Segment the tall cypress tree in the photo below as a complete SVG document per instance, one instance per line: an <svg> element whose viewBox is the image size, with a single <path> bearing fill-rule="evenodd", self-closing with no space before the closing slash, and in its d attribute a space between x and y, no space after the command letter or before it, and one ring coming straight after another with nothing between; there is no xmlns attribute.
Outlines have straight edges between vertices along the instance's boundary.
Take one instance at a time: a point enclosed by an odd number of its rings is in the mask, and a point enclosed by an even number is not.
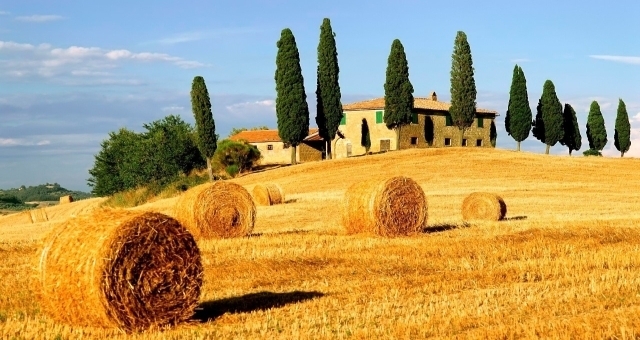
<svg viewBox="0 0 640 340"><path fill-rule="evenodd" d="M631 145L630 134L630 124L627 111L626 106L622 99L619 99L619 104L617 110L617 114L615 126L614 143L617 150L621 152L621 158L628 151Z"/></svg>
<svg viewBox="0 0 640 340"><path fill-rule="evenodd" d="M565 104L563 112L563 121L564 133L563 137L560 141L561 144L568 147L570 157L573 151L577 151L581 149L582 143L582 139L577 120L576 112L570 104Z"/></svg>
<svg viewBox="0 0 640 340"><path fill-rule="evenodd" d="M451 105L449 110L454 125L458 127L460 131L460 145L462 145L464 130L470 127L474 121L476 110L476 96L477 94L474 77L474 71L470 47L468 43L466 34L462 31L458 31L454 44L454 50L452 56L452 65L450 74L451 78L450 92L451 94Z"/></svg>
<svg viewBox="0 0 640 340"><path fill-rule="evenodd" d="M563 138L564 133L563 124L563 108L556 94L554 84L549 80L544 82L543 92L540 101L541 118L543 122L544 138L544 142L546 145L546 149L545 154L549 154L550 147L554 146L559 141ZM538 123L536 119L536 124Z"/></svg>
<svg viewBox="0 0 640 340"><path fill-rule="evenodd" d="M402 44L399 39L395 39L392 44L386 71L386 81L384 85L385 93L385 105L383 118L386 125L389 129L394 129L396 133L396 149L400 150L400 131L403 126L411 123L414 104L413 87L409 79L409 70L405 52Z"/></svg>
<svg viewBox="0 0 640 340"><path fill-rule="evenodd" d="M280 39L277 43L278 50L276 60L276 70L275 74L276 90L277 95L276 100L276 110L278 129L279 135L282 141L291 145L291 164L296 164L296 153L297 147L308 134L309 130L309 112L304 85L304 81L300 64L300 59L299 54L294 36L290 29L286 28L282 30Z"/></svg>
<svg viewBox="0 0 640 340"><path fill-rule="evenodd" d="M361 144L365 149L365 153L369 152L371 146L371 142L370 131L367 120L364 118L362 119L361 128Z"/></svg>
<svg viewBox="0 0 640 340"><path fill-rule="evenodd" d="M211 164L211 160L217 148L217 137L215 133L215 123L212 114L210 99L204 78L200 76L195 76L192 83L191 96L192 111L195 117L197 136L197 144L200 151L207 161L207 171L211 181L213 181L213 172Z"/></svg>
<svg viewBox="0 0 640 340"><path fill-rule="evenodd" d="M535 119L531 122L532 128L532 133L535 138L542 142L546 144L545 139L545 134L544 121L542 117L542 103L540 98L538 104L536 108L536 114Z"/></svg>
<svg viewBox="0 0 640 340"><path fill-rule="evenodd" d="M327 142L327 155L328 159L332 159L332 147L331 142L335 137L341 120L343 115L341 100L341 93L339 83L339 70L337 48L336 49L335 34L331 29L330 19L325 18L320 29L320 37L318 49L317 87L316 91L317 103L317 111L316 122L318 126L320 136Z"/></svg>
<svg viewBox="0 0 640 340"><path fill-rule="evenodd" d="M606 146L607 141L607 134L603 117L601 112L600 107L597 101L593 101L590 106L590 110L588 115L587 124L587 136L589 143L590 149L599 152Z"/></svg>
<svg viewBox="0 0 640 340"><path fill-rule="evenodd" d="M510 93L509 105L505 119L506 130L517 143L517 151L520 151L520 143L528 137L531 129L532 113L529 103L526 84L526 79L522 70L517 64L514 68Z"/></svg>

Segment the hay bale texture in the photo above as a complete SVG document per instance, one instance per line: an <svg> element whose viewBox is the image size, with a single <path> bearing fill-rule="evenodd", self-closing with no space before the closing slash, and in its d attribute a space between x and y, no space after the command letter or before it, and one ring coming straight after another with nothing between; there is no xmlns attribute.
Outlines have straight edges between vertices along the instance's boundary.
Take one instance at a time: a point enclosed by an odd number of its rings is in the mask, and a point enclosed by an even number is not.
<svg viewBox="0 0 640 340"><path fill-rule="evenodd" d="M421 187L412 179L404 176L400 176L382 180L368 180L353 184L347 190L343 210L343 224L349 234L365 232L387 237L409 235L421 232L426 225L428 214L427 203L425 194Z"/></svg>
<svg viewBox="0 0 640 340"><path fill-rule="evenodd" d="M254 187L252 191L252 195L254 200L257 205L268 206L276 204L281 204L285 202L284 193L280 186L276 184L272 183L266 184L259 184Z"/></svg>
<svg viewBox="0 0 640 340"><path fill-rule="evenodd" d="M67 195L65 196L61 196L59 200L59 204L65 204L74 202L74 200L72 196L71 195Z"/></svg>
<svg viewBox="0 0 640 340"><path fill-rule="evenodd" d="M484 192L473 192L464 199L462 206L462 212L463 220L468 221L498 221L504 219L507 212L507 207L503 199L496 194Z"/></svg>
<svg viewBox="0 0 640 340"><path fill-rule="evenodd" d="M72 325L119 329L127 331L135 331L177 324L190 318L198 304L203 277L203 268L199 250L193 237L177 220L161 213L121 210L96 210L91 214L75 217L57 225L47 237L36 261L38 272L35 291L39 298L42 310L54 320Z"/></svg>
<svg viewBox="0 0 640 340"><path fill-rule="evenodd" d="M235 183L224 181L215 181L217 182L203 184L190 189L179 198L174 209L176 218L197 238L229 238L249 235L253 231L256 215L256 206L249 192L243 187Z"/></svg>

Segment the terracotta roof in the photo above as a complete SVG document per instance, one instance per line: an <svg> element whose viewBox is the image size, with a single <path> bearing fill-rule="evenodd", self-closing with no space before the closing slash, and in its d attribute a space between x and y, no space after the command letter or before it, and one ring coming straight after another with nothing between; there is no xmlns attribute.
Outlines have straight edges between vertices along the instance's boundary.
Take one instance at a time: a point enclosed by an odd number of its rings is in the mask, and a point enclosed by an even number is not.
<svg viewBox="0 0 640 340"><path fill-rule="evenodd" d="M347 111L358 110L370 110L377 109L381 110L384 109L385 103L384 97L377 98L348 104L343 105L343 110ZM450 103L430 99L432 98L422 97L414 97L414 108L419 109L442 111L448 111L450 107ZM497 111L486 109L476 108L476 112L485 114L498 115Z"/></svg>
<svg viewBox="0 0 640 340"><path fill-rule="evenodd" d="M278 132L278 130L246 130L232 136L228 139L236 141L240 140L244 140L250 143L276 142L281 142ZM317 127L309 129L309 134L312 135L318 131Z"/></svg>
<svg viewBox="0 0 640 340"><path fill-rule="evenodd" d="M304 141L323 141L323 138L319 135L319 131L316 131L305 138Z"/></svg>

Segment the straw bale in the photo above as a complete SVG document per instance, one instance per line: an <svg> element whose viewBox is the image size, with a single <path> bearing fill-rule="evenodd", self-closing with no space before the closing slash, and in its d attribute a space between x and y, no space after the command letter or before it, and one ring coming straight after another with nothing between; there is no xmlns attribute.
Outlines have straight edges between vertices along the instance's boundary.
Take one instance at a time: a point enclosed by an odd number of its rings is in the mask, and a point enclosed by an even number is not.
<svg viewBox="0 0 640 340"><path fill-rule="evenodd" d="M349 234L364 232L389 237L407 235L421 232L426 225L428 214L427 203L425 194L421 187L412 179L404 176L399 176L381 180L367 180L353 184L346 191L343 209L343 224Z"/></svg>
<svg viewBox="0 0 640 340"><path fill-rule="evenodd" d="M190 189L180 196L174 209L174 216L197 238L228 238L245 236L251 233L254 227L256 215L256 206L250 194L245 188L238 184L226 181L214 181L216 182L203 184Z"/></svg>
<svg viewBox="0 0 640 340"><path fill-rule="evenodd" d="M468 221L478 220L493 221L498 221L504 219L507 211L507 207L503 199L496 194L484 192L473 192L464 199L462 206L462 212L463 220Z"/></svg>
<svg viewBox="0 0 640 340"><path fill-rule="evenodd" d="M193 237L177 220L161 213L123 210L109 210L101 209L88 214L69 219L57 225L46 238L42 248L35 260L38 271L35 281L35 291L40 301L41 309L54 320L72 325L106 328L117 328L127 331L136 331L173 325L189 319L197 306L203 281L203 268L199 250Z"/></svg>
<svg viewBox="0 0 640 340"><path fill-rule="evenodd" d="M72 196L71 195L67 195L65 196L61 196L59 202L59 204L65 204L74 202L74 200Z"/></svg>
<svg viewBox="0 0 640 340"><path fill-rule="evenodd" d="M49 220L45 208L41 208L37 209L33 209L26 211L29 215L31 222L32 223L36 223L45 222Z"/></svg>
<svg viewBox="0 0 640 340"><path fill-rule="evenodd" d="M281 187L274 183L268 183L266 184L259 184L254 187L252 191L252 195L256 204L266 206L277 204L283 204L285 198L284 193Z"/></svg>

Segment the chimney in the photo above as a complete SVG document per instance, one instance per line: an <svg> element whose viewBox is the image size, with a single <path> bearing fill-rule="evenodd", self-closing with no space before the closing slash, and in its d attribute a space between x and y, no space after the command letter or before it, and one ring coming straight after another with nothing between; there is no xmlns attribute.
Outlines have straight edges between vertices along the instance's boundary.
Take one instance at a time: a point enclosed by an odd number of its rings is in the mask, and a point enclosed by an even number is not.
<svg viewBox="0 0 640 340"><path fill-rule="evenodd" d="M432 91L430 95L430 99L433 101L437 101L437 96L435 92L436 91Z"/></svg>

